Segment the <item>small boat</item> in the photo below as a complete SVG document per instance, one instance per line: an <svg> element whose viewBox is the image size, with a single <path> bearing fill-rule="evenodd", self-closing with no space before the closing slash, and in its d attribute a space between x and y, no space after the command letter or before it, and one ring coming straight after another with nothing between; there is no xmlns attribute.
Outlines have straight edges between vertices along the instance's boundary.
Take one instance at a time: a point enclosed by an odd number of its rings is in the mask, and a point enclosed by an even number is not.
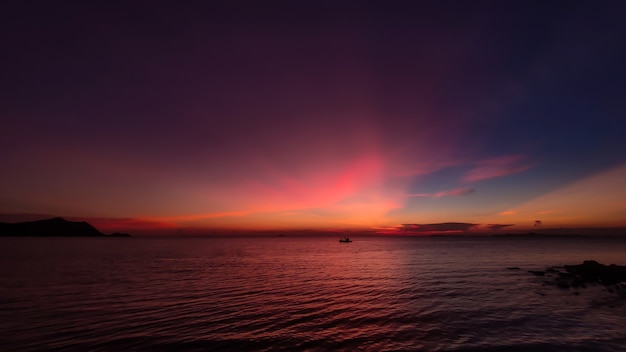
<svg viewBox="0 0 626 352"><path fill-rule="evenodd" d="M344 237L346 238L339 239L339 242L342 243L349 243L353 241L348 237Z"/></svg>

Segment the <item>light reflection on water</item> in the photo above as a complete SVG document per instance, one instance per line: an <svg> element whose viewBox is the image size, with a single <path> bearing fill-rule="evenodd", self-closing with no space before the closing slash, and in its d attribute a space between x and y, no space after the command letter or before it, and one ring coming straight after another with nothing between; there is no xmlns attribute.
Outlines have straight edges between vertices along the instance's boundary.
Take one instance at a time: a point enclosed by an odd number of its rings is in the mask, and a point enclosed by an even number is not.
<svg viewBox="0 0 626 352"><path fill-rule="evenodd" d="M355 238L353 243L341 244L335 238L276 238L150 239L133 238L107 239L0 239L4 254L0 259L0 350L249 350L407 350L593 350L620 351L626 349L626 306L601 287L591 287L578 294L541 285L542 280L525 272L552 265L575 264L591 258L606 263L626 264L626 240L540 239ZM505 270L514 265L523 269L518 271Z"/></svg>

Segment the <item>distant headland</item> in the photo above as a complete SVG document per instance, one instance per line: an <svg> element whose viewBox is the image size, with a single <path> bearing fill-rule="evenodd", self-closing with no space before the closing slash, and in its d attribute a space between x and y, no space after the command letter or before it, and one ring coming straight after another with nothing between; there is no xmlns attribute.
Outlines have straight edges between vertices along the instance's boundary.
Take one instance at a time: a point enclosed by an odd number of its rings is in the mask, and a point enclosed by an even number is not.
<svg viewBox="0 0 626 352"><path fill-rule="evenodd" d="M79 222L69 221L58 217L49 219L34 221L14 223L10 223L0 222L0 237L7 237L11 236L15 237L130 237L130 234L117 232L109 235L103 233L87 222Z"/></svg>

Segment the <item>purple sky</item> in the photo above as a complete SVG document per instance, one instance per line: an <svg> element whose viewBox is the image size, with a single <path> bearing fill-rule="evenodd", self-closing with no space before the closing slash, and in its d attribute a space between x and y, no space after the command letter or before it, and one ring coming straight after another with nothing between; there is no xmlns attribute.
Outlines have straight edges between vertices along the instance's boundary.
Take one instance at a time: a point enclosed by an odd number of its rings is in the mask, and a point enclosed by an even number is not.
<svg viewBox="0 0 626 352"><path fill-rule="evenodd" d="M84 2L16 1L3 5L0 17L1 55L0 211L7 220L16 214L40 214L89 219L107 229L123 230L147 228L338 229L350 228L407 230L402 224L465 223L487 228L531 228L538 219L546 226L626 226L626 93L626 39L625 3L621 1L506 1L247 1L110 1Z"/></svg>

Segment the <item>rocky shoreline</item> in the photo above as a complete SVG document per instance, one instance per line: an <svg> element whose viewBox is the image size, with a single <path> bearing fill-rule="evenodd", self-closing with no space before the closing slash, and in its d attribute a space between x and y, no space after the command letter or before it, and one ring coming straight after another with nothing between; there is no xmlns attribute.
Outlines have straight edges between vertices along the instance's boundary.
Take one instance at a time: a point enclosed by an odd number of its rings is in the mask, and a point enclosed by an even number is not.
<svg viewBox="0 0 626 352"><path fill-rule="evenodd" d="M111 235L107 235L101 232L92 225L86 222L69 221L59 217L55 218L35 221L15 223L6 223L0 222L0 237L130 237L130 234L117 232Z"/></svg>
<svg viewBox="0 0 626 352"><path fill-rule="evenodd" d="M543 283L545 285L551 285L565 290L574 289L583 289L590 285L602 285L606 287L608 292L616 294L623 298L626 298L626 266L621 266L612 264L608 265L601 264L593 260L588 260L581 264L575 265L554 266L549 267L544 270L527 270L533 275L546 278ZM510 270L520 270L515 266L514 268L507 268ZM580 293L576 290L575 294Z"/></svg>

